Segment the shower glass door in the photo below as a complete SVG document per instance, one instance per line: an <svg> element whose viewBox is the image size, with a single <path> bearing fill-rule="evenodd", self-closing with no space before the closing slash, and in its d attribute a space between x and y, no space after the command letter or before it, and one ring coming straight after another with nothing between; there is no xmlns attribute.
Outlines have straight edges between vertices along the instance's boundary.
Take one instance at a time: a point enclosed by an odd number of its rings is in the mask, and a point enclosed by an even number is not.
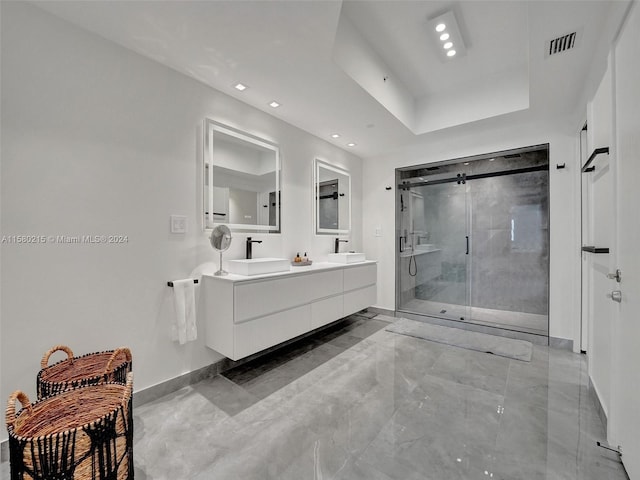
<svg viewBox="0 0 640 480"><path fill-rule="evenodd" d="M399 240L399 270L400 309L456 320L466 320L469 316L469 299L470 291L468 279L470 251L468 228L469 222L467 192L469 187L465 184L446 180L440 184L415 186L402 192L401 209L401 222Z"/></svg>
<svg viewBox="0 0 640 480"><path fill-rule="evenodd" d="M549 222L548 146L544 145L466 161L419 166L397 171L398 187L397 236L396 309L400 312L498 328L527 335L548 337Z"/></svg>
<svg viewBox="0 0 640 480"><path fill-rule="evenodd" d="M475 322L538 335L548 335L548 268L549 256L548 205L548 171L535 171L524 173L476 179L469 181L471 255L469 280L470 284L470 318Z"/></svg>

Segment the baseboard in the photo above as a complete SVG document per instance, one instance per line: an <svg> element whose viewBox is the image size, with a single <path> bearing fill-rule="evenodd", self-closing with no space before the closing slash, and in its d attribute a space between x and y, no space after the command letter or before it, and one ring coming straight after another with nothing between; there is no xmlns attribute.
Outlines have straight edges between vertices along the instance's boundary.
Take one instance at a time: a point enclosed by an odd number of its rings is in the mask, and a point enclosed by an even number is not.
<svg viewBox="0 0 640 480"><path fill-rule="evenodd" d="M133 404L135 408L158 399L168 394L172 393L185 387L216 375L220 372L221 365L227 358L201 368L167 380L160 383L135 392L133 396Z"/></svg>
<svg viewBox="0 0 640 480"><path fill-rule="evenodd" d="M389 310L381 308L375 307L371 307L371 306L366 309L367 311L382 315L393 317L395 316L395 311L393 310Z"/></svg>
<svg viewBox="0 0 640 480"><path fill-rule="evenodd" d="M573 351L573 340L569 339L562 338L556 337L549 337L549 346L553 348L566 350Z"/></svg>
<svg viewBox="0 0 640 480"><path fill-rule="evenodd" d="M608 421L606 412L600 400L600 397L596 388L592 381L591 376L589 376L589 383L588 388L591 395L594 401L598 415L602 422L606 433L608 431L607 427Z"/></svg>

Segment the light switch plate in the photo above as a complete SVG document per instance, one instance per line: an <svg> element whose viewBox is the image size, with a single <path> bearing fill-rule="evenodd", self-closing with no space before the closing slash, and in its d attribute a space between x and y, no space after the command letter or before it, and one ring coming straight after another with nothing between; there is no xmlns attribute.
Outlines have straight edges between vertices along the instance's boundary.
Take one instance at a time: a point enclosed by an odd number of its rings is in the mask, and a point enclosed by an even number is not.
<svg viewBox="0 0 640 480"><path fill-rule="evenodd" d="M375 228L375 236L378 237L382 237L382 227L379 226Z"/></svg>
<svg viewBox="0 0 640 480"><path fill-rule="evenodd" d="M171 233L181 234L182 233L186 233L187 227L187 217L180 215L170 215L170 221Z"/></svg>

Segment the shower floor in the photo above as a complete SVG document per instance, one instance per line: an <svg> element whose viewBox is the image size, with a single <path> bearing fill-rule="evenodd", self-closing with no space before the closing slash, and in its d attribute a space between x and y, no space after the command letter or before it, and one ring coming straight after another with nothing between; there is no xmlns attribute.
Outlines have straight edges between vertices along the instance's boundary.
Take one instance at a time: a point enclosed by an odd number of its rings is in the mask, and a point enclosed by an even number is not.
<svg viewBox="0 0 640 480"><path fill-rule="evenodd" d="M544 315L474 307L469 308L464 306L418 299L412 299L404 304L401 310L421 314L457 320L463 317L466 322L524 332L539 335L548 336L548 316Z"/></svg>

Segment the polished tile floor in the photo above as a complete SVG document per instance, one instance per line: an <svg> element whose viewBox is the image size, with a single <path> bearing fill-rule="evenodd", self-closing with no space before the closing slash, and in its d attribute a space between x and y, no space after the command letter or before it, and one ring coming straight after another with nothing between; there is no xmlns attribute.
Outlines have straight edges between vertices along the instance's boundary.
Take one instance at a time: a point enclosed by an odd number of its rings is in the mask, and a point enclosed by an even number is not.
<svg viewBox="0 0 640 480"><path fill-rule="evenodd" d="M586 362L580 355L535 345L532 362L523 362L391 333L383 330L394 318L381 316L371 319L353 316L336 326L259 359L135 409L135 480L155 479L258 480L380 480L527 479L623 480L627 478L615 454L597 447L595 441L604 439L603 427L587 389ZM3 478L8 471L6 463L2 465Z"/></svg>

